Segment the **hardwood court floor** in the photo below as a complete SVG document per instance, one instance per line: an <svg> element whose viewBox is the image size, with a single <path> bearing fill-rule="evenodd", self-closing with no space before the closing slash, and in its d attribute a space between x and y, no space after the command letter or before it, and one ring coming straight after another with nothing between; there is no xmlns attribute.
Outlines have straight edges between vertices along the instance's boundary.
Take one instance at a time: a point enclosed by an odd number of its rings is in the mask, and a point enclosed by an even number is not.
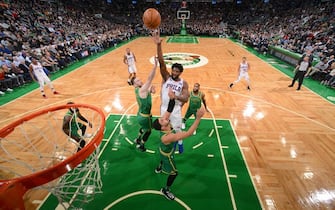
<svg viewBox="0 0 335 210"><path fill-rule="evenodd" d="M213 117L231 120L251 174L262 202L265 209L335 209L335 152L335 106L304 87L299 91L287 87L291 79L257 57L251 54L238 45L226 39L206 38L199 38L199 44L163 43L163 53L181 52L198 54L208 58L208 64L198 68L186 69L182 76L189 84L190 90L195 82L200 82L202 91L206 93L207 104L211 111L205 115L206 119ZM1 107L0 113L1 119L0 123L1 127L26 113L57 104L63 104L70 100L80 103L86 103L98 106L106 113L121 114L125 112L136 114L137 107L131 107L135 100L133 87L127 85L126 80L128 73L122 61L126 46L130 48L137 56L138 77L145 80L152 66L148 59L156 54L155 46L150 38L143 37L135 40L105 55L54 81L54 85L61 95L51 95L50 90L46 88L48 99L42 99L38 90L32 92L16 100ZM228 84L237 78L237 68L242 56L246 56L251 66L250 76L252 84L251 91L247 91L243 82L239 83L232 89L228 89ZM153 115L159 115L159 97L153 97ZM159 93L161 79L158 71L154 81Z"/></svg>

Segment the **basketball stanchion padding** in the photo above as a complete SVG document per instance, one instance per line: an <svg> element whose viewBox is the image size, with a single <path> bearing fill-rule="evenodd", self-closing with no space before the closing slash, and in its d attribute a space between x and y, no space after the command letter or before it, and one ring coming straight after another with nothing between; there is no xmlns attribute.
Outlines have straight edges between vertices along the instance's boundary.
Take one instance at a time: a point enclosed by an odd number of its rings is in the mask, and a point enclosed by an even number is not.
<svg viewBox="0 0 335 210"><path fill-rule="evenodd" d="M36 188L47 190L57 197L59 204L66 209L70 207L75 208L88 202L93 199L95 193L101 193L102 185L98 158L99 154L99 146L102 140L105 126L105 116L101 109L91 105L85 104L66 104L47 108L27 115L1 129L0 130L0 210L15 209L25 209L24 199L25 193L29 190ZM93 126L87 126L86 134L90 131L90 135L79 134L85 140L86 144L81 150L77 152L79 144L70 137L64 133L62 129L63 119L69 108L79 108L81 113Z"/></svg>

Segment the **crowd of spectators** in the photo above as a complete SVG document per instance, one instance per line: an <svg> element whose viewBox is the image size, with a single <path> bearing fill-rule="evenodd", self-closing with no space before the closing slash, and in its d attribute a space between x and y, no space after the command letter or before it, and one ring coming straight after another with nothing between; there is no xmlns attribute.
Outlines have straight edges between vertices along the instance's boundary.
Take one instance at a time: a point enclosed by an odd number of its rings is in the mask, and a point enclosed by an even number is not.
<svg viewBox="0 0 335 210"><path fill-rule="evenodd" d="M71 64L95 53L103 51L137 35L147 35L149 31L142 27L142 15L145 8L154 7L160 11L162 18L160 29L162 35L174 35L180 33L181 25L181 20L177 19L177 12L180 8L180 2L168 1L158 4L154 2L140 1L133 5L132 1L114 0L110 3L106 1L74 0L41 1L13 0L8 3L0 3L0 89L0 95L21 86L30 81L29 66L31 57L36 57L43 65L48 73L59 71ZM333 79L328 79L330 74L335 67L334 60L334 42L335 6L331 1L293 1L277 0L266 3L262 1L244 0L244 4L239 5L222 2L215 4L211 2L187 2L187 8L190 12L190 19L186 20L187 33L196 35L215 36L224 35L240 39L244 44L254 48L263 53L267 53L268 45L273 45L301 54L307 51L311 51L316 59L323 62L314 67L312 72L307 73L310 77L318 80L324 84L334 87Z"/></svg>
<svg viewBox="0 0 335 210"><path fill-rule="evenodd" d="M123 41L130 38L135 35L133 29L127 25L112 22L80 8L76 8L71 4L69 5L63 4L62 5L49 3L52 1L10 1L10 3L4 3L0 4L0 73L0 94L3 95L8 91L13 91L13 88L20 87L33 80L29 73L29 67L32 57L37 58L45 68L47 74L64 69L69 65L86 57L114 46Z"/></svg>
<svg viewBox="0 0 335 210"><path fill-rule="evenodd" d="M306 76L316 80L323 84L334 87L335 83L325 83L324 81L330 74L335 67L334 61L335 49L335 4L331 1L275 1L279 5L264 4L254 5L247 15L253 18L247 18L240 16L236 18L241 22L233 26L233 36L240 39L244 44L254 48L261 53L267 53L270 46L276 46L302 55L308 51L311 51L314 58L314 63L317 63Z"/></svg>

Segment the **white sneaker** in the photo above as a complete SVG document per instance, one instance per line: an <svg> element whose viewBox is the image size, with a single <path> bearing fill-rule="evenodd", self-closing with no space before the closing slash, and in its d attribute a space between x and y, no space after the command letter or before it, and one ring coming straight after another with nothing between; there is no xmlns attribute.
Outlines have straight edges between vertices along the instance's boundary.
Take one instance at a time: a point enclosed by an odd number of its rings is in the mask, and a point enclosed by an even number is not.
<svg viewBox="0 0 335 210"><path fill-rule="evenodd" d="M5 93L1 91L0 90L0 95L4 95Z"/></svg>
<svg viewBox="0 0 335 210"><path fill-rule="evenodd" d="M10 88L7 88L6 92L7 91L12 92L14 90Z"/></svg>
<svg viewBox="0 0 335 210"><path fill-rule="evenodd" d="M185 129L185 123L182 123L182 124L181 128L184 129Z"/></svg>
<svg viewBox="0 0 335 210"><path fill-rule="evenodd" d="M193 135L196 135L196 129L193 133Z"/></svg>

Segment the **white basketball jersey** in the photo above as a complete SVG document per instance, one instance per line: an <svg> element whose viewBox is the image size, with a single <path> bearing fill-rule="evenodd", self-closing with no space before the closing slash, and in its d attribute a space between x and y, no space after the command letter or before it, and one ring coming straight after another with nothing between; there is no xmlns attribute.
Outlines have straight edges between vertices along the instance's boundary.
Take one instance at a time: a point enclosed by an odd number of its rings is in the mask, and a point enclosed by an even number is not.
<svg viewBox="0 0 335 210"><path fill-rule="evenodd" d="M135 64L135 60L134 56L132 52L129 53L131 54L126 53L125 55L127 60L128 65L130 66Z"/></svg>
<svg viewBox="0 0 335 210"><path fill-rule="evenodd" d="M240 70L241 74L243 72L248 72L248 63L246 62L244 63L240 63Z"/></svg>
<svg viewBox="0 0 335 210"><path fill-rule="evenodd" d="M169 98L168 94L169 92L170 87L175 94L177 96L181 95L183 87L183 79L180 79L180 81L175 81L170 77L164 82L166 83L163 83L161 91L161 95L162 107L167 107L170 99ZM181 105L181 102L177 100L176 101L176 105Z"/></svg>
<svg viewBox="0 0 335 210"><path fill-rule="evenodd" d="M43 67L38 61L37 65L33 65L35 64L31 63L33 69L33 73L37 76L40 75L45 74L44 69L43 71Z"/></svg>

